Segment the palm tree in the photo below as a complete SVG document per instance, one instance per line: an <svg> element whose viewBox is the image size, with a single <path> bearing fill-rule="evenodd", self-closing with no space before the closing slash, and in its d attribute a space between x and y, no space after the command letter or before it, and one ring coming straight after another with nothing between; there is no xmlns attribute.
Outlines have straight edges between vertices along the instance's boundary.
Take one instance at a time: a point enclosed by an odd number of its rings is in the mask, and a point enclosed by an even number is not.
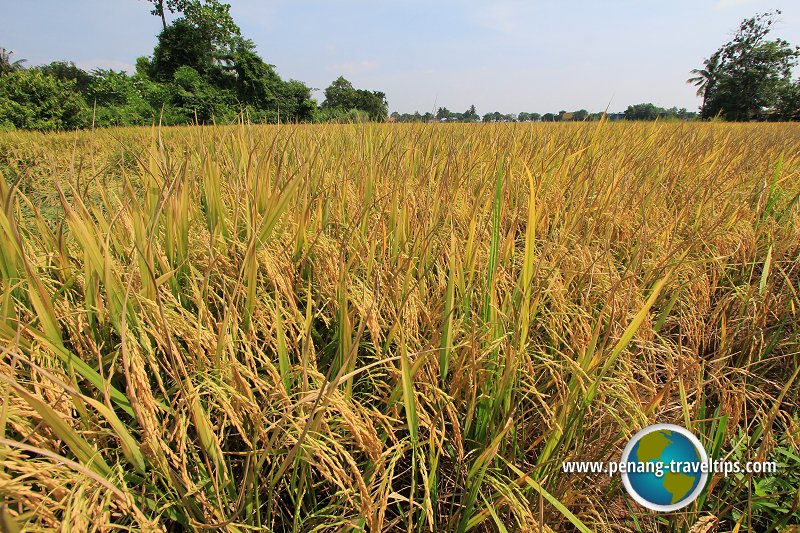
<svg viewBox="0 0 800 533"><path fill-rule="evenodd" d="M711 57L704 61L704 69L692 69L691 74L695 75L686 81L698 87L696 95L702 97L701 112L701 116L705 118L707 100L717 80L717 70L719 66L720 53L716 52Z"/></svg>
<svg viewBox="0 0 800 533"><path fill-rule="evenodd" d="M22 64L27 60L24 59L17 60L12 62L10 57L13 55L13 51L9 51L4 48L0 48L0 76L2 76L15 71L21 70L24 68Z"/></svg>

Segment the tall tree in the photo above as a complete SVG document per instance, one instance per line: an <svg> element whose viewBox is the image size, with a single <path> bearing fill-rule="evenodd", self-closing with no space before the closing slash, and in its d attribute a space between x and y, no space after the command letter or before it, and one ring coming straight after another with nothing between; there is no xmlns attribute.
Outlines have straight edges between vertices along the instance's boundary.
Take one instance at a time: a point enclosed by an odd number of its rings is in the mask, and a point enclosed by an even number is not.
<svg viewBox="0 0 800 533"><path fill-rule="evenodd" d="M701 109L701 116L705 116L708 96L713 91L720 59L720 52L717 51L704 61L704 68L700 69L692 69L691 72L694 76L688 79L687 83L693 84L698 88L696 94L702 98Z"/></svg>
<svg viewBox="0 0 800 533"><path fill-rule="evenodd" d="M234 22L230 13L230 4L223 3L216 0L146 0L154 5L150 13L161 18L163 30L167 30L166 12L181 14L191 24L203 30L212 40L216 44L230 43L231 36L240 36L240 30Z"/></svg>
<svg viewBox="0 0 800 533"><path fill-rule="evenodd" d="M155 5L151 11L154 16L158 16L161 18L164 30L167 26L165 11L165 4L164 0L147 0Z"/></svg>
<svg viewBox="0 0 800 533"><path fill-rule="evenodd" d="M252 42L242 39L240 30L231 17L229 12L230 6L213 0L166 0L166 7L184 15L167 25L159 35L151 66L151 73L155 79L170 81L174 73L180 66L190 66L207 77L215 67L230 66L235 51L243 46L253 48Z"/></svg>
<svg viewBox="0 0 800 533"><path fill-rule="evenodd" d="M0 48L0 76L23 69L23 64L27 60L23 59L12 61L11 58L13 51L6 50L5 48Z"/></svg>
<svg viewBox="0 0 800 533"><path fill-rule="evenodd" d="M692 71L696 75L686 81L697 84L703 97L702 116L706 118L721 114L730 120L744 120L759 119L780 113L781 95L786 94L792 84L792 70L800 57L800 47L794 46L782 39L767 40L780 11L775 10L743 20L732 40L721 47L705 63L705 68Z"/></svg>

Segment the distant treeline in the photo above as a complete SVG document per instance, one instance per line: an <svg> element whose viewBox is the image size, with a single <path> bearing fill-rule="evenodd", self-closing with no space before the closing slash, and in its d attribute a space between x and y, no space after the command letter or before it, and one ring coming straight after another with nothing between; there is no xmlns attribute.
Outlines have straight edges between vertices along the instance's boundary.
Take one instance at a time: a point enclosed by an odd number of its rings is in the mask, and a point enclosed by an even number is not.
<svg viewBox="0 0 800 533"><path fill-rule="evenodd" d="M667 109L656 106L651 103L643 103L630 106L623 112L618 113L590 112L584 109L571 112L563 111L556 113L547 113L525 112L505 114L494 112L478 115L474 104L464 113L453 112L441 106L435 114L430 112L422 114L418 112L412 113L403 113L393 112L390 117L390 121L397 122L541 122L590 121L600 120L604 116L610 120L652 120L661 119L684 120L696 120L700 118L698 113L689 111L685 108L674 107Z"/></svg>

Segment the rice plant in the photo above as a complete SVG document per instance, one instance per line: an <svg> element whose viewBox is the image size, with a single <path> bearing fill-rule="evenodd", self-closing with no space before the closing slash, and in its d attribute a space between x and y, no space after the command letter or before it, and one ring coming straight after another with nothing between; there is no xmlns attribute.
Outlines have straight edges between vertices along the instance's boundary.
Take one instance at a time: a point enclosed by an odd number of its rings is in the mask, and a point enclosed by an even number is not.
<svg viewBox="0 0 800 533"><path fill-rule="evenodd" d="M632 433L652 422L676 422L699 434L712 455L777 460L796 476L799 467L800 127L784 124L599 124L349 124L115 129L67 134L5 133L0 136L0 525L3 531L43 531L69 524L74 530L233 531L655 531L763 530L800 524L800 501L786 482L768 486L754 478L714 479L701 499L681 512L658 516L629 502L616 478L562 474L563 460L615 460Z"/></svg>

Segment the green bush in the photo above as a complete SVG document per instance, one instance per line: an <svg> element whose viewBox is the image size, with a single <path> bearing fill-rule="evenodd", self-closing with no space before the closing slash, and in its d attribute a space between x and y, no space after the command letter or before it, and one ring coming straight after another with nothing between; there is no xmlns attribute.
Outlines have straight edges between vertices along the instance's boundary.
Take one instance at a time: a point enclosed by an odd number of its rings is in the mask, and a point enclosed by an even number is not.
<svg viewBox="0 0 800 533"><path fill-rule="evenodd" d="M83 97L75 91L75 80L61 80L33 69L13 72L0 78L0 114L3 123L9 123L16 128L45 131L50 130L66 130L85 127L90 124L90 111Z"/></svg>

